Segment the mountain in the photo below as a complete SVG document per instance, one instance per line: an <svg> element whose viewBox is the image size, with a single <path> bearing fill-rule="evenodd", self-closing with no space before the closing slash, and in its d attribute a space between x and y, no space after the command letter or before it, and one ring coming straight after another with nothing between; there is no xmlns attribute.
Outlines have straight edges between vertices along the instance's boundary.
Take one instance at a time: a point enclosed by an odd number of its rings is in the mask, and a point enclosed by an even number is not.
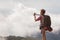
<svg viewBox="0 0 60 40"><path fill-rule="evenodd" d="M8 35L7 40L40 40L40 38L29 37L25 37L15 36L9 36Z"/></svg>

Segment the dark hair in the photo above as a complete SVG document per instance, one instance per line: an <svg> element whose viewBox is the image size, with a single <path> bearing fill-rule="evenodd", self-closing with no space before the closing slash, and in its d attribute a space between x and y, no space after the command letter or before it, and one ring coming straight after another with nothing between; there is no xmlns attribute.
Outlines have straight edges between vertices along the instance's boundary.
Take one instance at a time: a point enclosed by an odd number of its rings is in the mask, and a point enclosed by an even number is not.
<svg viewBox="0 0 60 40"><path fill-rule="evenodd" d="M41 9L41 12L45 13L45 10L43 9Z"/></svg>

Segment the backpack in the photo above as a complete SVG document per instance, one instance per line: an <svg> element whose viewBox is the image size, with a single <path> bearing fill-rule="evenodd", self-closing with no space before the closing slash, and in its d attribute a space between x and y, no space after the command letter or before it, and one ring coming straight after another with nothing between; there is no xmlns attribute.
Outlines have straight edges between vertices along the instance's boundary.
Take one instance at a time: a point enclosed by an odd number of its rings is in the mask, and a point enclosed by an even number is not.
<svg viewBox="0 0 60 40"><path fill-rule="evenodd" d="M41 23L43 27L47 27L49 31L52 31L51 25L51 21L50 16L46 15L42 15L42 18Z"/></svg>
<svg viewBox="0 0 60 40"><path fill-rule="evenodd" d="M42 22L43 20L43 25L46 26L51 26L51 21L50 16L46 15L43 15Z"/></svg>

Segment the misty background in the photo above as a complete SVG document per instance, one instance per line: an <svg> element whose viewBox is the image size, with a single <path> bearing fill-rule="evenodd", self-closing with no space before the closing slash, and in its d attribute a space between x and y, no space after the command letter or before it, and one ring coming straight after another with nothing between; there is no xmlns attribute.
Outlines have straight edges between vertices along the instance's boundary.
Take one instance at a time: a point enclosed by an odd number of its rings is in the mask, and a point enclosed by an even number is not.
<svg viewBox="0 0 60 40"><path fill-rule="evenodd" d="M60 38L60 7L59 3L60 5L60 0L0 0L0 36L4 36L2 37L6 36L5 37L10 35L15 36L27 37L25 36L35 37L39 38L41 35L39 28L39 22L35 22L34 19L33 14L35 11L38 15L39 13L42 8L46 10L46 14L49 15L50 15L52 21L52 25L53 31L51 32L47 32L47 39L51 40L49 39L54 40L56 40L54 39L59 40Z"/></svg>

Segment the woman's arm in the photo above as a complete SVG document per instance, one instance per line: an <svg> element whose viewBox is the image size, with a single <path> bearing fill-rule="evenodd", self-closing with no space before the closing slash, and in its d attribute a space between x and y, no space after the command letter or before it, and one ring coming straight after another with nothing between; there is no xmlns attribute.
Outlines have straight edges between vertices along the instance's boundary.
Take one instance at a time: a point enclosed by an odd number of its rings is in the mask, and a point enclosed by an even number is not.
<svg viewBox="0 0 60 40"><path fill-rule="evenodd" d="M41 17L38 17L36 20L36 13L34 13L34 20L37 21L41 20Z"/></svg>
<svg viewBox="0 0 60 40"><path fill-rule="evenodd" d="M36 13L34 13L34 19L36 22Z"/></svg>

